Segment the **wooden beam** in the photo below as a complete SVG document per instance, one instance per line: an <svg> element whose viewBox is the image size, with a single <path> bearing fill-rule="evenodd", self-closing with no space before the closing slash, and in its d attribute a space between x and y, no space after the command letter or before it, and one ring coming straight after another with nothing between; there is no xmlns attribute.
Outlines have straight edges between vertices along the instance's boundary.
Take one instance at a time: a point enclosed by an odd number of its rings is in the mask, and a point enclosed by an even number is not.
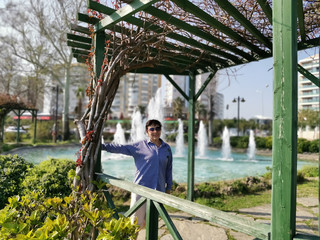
<svg viewBox="0 0 320 240"><path fill-rule="evenodd" d="M185 212L209 221L234 230L256 237L260 239L268 239L270 228L267 224L260 223L253 220L230 213L221 211L183 199L158 191L145 187L141 186L125 180L120 179L104 174L97 174L99 179L103 180L105 182L137 194L143 197L151 200L174 208Z"/></svg>
<svg viewBox="0 0 320 240"><path fill-rule="evenodd" d="M197 17L201 19L212 27L222 32L237 42L245 46L262 57L271 57L271 52L268 53L253 44L249 42L244 38L230 28L226 26L210 15L201 9L190 1L180 0L171 0L177 5L184 10L193 14Z"/></svg>
<svg viewBox="0 0 320 240"><path fill-rule="evenodd" d="M133 0L130 4L126 4L126 5L115 12L108 16L107 16L98 23L95 26L97 32L105 29L108 27L112 26L121 21L125 20L125 18L145 9L145 8L160 0Z"/></svg>
<svg viewBox="0 0 320 240"><path fill-rule="evenodd" d="M273 83L274 95L273 106L273 119L272 176L272 209L271 236L272 240L290 240L295 236L296 230L296 200L297 168L297 85L297 24L296 1L278 0L273 2L273 74L274 78Z"/></svg>
<svg viewBox="0 0 320 240"><path fill-rule="evenodd" d="M254 25L237 10L228 0L215 0L216 3L229 14L234 18L241 24L255 37L262 43L271 50L272 49L272 45L271 41L260 32Z"/></svg>
<svg viewBox="0 0 320 240"><path fill-rule="evenodd" d="M256 60L253 56L231 45L230 45L222 40L219 39L210 34L205 32L198 28L187 23L186 22L172 16L172 15L154 7L151 6L143 10L146 12L179 28L197 36L198 37L208 41L211 43L221 47L227 50L248 60L248 61L252 61Z"/></svg>

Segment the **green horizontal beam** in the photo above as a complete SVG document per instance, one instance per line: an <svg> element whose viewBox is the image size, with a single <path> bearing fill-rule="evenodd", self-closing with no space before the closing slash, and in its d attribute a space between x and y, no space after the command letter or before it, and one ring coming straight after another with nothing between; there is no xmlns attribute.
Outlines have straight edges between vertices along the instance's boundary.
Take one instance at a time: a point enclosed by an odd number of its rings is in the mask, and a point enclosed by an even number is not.
<svg viewBox="0 0 320 240"><path fill-rule="evenodd" d="M228 36L232 39L245 46L249 49L258 54L262 57L270 57L272 52L268 53L248 41L230 28L226 26L210 15L201 9L190 1L180 0L173 0L174 3L187 12L189 12L193 14L197 17L201 19L212 27L222 32Z"/></svg>
<svg viewBox="0 0 320 240"><path fill-rule="evenodd" d="M152 4L158 1L159 0L133 0L130 4L126 4L126 5L110 15L99 21L100 22L96 24L96 32L101 31L107 28L108 27L113 26L119 22L125 20L125 18L145 9L146 8Z"/></svg>
<svg viewBox="0 0 320 240"><path fill-rule="evenodd" d="M83 22L85 22L89 24L93 24L93 25L98 23L99 21L99 19L94 17L89 17L87 14L79 13L77 15L77 20Z"/></svg>
<svg viewBox="0 0 320 240"><path fill-rule="evenodd" d="M90 33L89 28L84 27L76 25L77 24L71 24L71 30L81 33L85 34L90 36L91 32Z"/></svg>
<svg viewBox="0 0 320 240"><path fill-rule="evenodd" d="M206 51L211 53L225 57L238 64L246 63L243 61L237 57L231 54L222 51L213 47L208 46L197 41L175 33L167 33L167 37L172 39L192 46ZM149 29L157 33L163 33L164 29L159 26L153 24L148 22L145 22L137 18L130 16L129 15L126 19L127 22L142 28ZM116 10L113 9L99 3L91 1L89 1L88 8L95 10L108 15L113 14ZM225 66L231 66L231 64L228 64L227 60L222 59L217 57L211 56L212 61L219 63ZM193 55L200 56L202 52L192 49ZM167 47L174 48L174 45L167 43Z"/></svg>
<svg viewBox="0 0 320 240"><path fill-rule="evenodd" d="M68 46L80 49L89 50L91 49L91 45L81 43L77 42L71 41L68 40L67 42L67 46Z"/></svg>
<svg viewBox="0 0 320 240"><path fill-rule="evenodd" d="M254 25L237 10L228 0L215 0L216 3L230 15L240 23L244 27L256 38L267 47L271 50L272 48L272 42L259 31Z"/></svg>
<svg viewBox="0 0 320 240"><path fill-rule="evenodd" d="M87 51L79 49L72 48L72 53L80 55L88 56L90 52L91 51Z"/></svg>
<svg viewBox="0 0 320 240"><path fill-rule="evenodd" d="M320 37L316 38L308 40L301 42L298 43L298 50L302 50L314 47L320 46Z"/></svg>
<svg viewBox="0 0 320 240"><path fill-rule="evenodd" d="M92 39L90 38L77 35L73 34L67 33L67 38L68 40L72 40L83 43L90 44L92 43Z"/></svg>
<svg viewBox="0 0 320 240"><path fill-rule="evenodd" d="M313 83L317 86L320 87L320 79L316 77L306 69L304 68L299 64L298 63L298 68L297 68L300 73Z"/></svg>
<svg viewBox="0 0 320 240"><path fill-rule="evenodd" d="M217 45L240 56L241 56L249 61L253 61L256 60L254 57L247 53L243 51L242 51L236 47L232 46L225 42L217 38L210 34L205 32L198 28L187 23L186 22L174 17L170 14L166 12L151 6L143 10L146 12L177 27L197 36L212 43L213 44Z"/></svg>
<svg viewBox="0 0 320 240"><path fill-rule="evenodd" d="M267 224L256 222L250 219L238 216L211 208L206 206L202 205L183 199L158 191L145 187L141 186L125 180L120 179L104 174L96 173L97 177L105 182L118 187L137 194L143 197L151 200L174 208L199 217L228 228L262 239L268 239L270 228Z"/></svg>

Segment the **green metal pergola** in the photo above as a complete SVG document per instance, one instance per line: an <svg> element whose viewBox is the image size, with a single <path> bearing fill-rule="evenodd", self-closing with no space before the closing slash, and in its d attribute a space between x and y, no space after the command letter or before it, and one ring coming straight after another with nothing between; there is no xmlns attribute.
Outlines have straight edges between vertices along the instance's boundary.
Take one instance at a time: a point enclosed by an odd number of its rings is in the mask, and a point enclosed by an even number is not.
<svg viewBox="0 0 320 240"><path fill-rule="evenodd" d="M133 71L137 73L163 74L177 89L189 104L188 137L188 200L193 201L195 159L194 142L195 102L218 70L273 57L274 83L273 149L272 212L272 219L271 228L259 225L255 230L249 230L252 223L242 226L237 225L241 220L230 220L229 216L215 212L208 219L237 230L265 239L320 239L315 236L296 234L296 200L297 148L297 70L319 87L320 80L297 63L297 51L320 46L320 22L319 18L320 10L320 1L286 0L250 0L172 0L168 1L154 0L130 0L122 1L122 6L116 8L88 0L88 8L93 10L103 15L101 19L78 12L78 21L94 26L93 41L88 27L84 25L72 25L73 34L68 34L68 44L79 62L84 62L94 46L97 74L102 63L104 55L105 41L120 33L125 34L128 30L123 23L127 23L136 28L142 28L152 33L160 33L165 31L161 25L154 25L150 19L159 19L175 29L167 34L165 44L168 55L166 60L152 67L143 67ZM155 208L151 207L150 199L162 203L169 204L172 197L168 196L168 200L159 199L157 194L126 184L111 177L101 176L104 180L137 193L146 198L150 212L156 209L162 214L166 215L156 203ZM169 75L189 75L189 93L183 92ZM211 73L201 88L196 93L195 82L195 75L205 72ZM153 224L147 225L154 231L148 231L147 239L157 239L154 234L155 228ZM193 203L182 203L190 208L194 209ZM200 210L189 210L194 214L200 214ZM173 234L174 239L180 239L178 235ZM169 232L175 232L174 226ZM147 220L152 218L149 213Z"/></svg>
<svg viewBox="0 0 320 240"><path fill-rule="evenodd" d="M28 107L24 105L26 104L8 102L0 105L0 111L1 127L0 132L1 130L0 138L0 142L4 142L4 129L5 119L6 115L10 113L12 110L17 117L17 125L16 142L19 143L20 141L20 123L21 117L26 111L30 112L34 121L34 130L33 143L37 142L36 141L36 133L37 119L37 115L38 109L37 109L33 107Z"/></svg>

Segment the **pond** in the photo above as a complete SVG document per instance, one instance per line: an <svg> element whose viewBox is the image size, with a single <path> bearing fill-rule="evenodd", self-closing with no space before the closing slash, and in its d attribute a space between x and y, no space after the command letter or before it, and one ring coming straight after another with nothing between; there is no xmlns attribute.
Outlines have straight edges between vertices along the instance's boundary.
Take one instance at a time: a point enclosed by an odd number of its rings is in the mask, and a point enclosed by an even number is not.
<svg viewBox="0 0 320 240"><path fill-rule="evenodd" d="M232 153L232 159L226 159L222 158L221 150L213 150L207 149L205 157L197 157L197 153L196 151L195 166L195 183L225 180L229 180L249 176L258 176L263 174L267 171L265 167L271 167L272 164L271 157L265 156L257 156L252 160L248 159L247 154L241 153ZM17 149L9 152L12 154L17 154L23 157L29 162L37 164L50 158L64 158L76 160L76 152L80 150L80 145L71 145L73 146L45 147L29 147ZM133 158L126 156L117 154L113 154L103 151L102 154L102 162L103 172L110 175L132 181L135 173L135 168ZM187 156L173 156L173 180L181 184L187 182ZM305 165L316 165L316 162L302 161L298 161L298 169ZM173 153L175 152L175 148L173 145L172 148Z"/></svg>

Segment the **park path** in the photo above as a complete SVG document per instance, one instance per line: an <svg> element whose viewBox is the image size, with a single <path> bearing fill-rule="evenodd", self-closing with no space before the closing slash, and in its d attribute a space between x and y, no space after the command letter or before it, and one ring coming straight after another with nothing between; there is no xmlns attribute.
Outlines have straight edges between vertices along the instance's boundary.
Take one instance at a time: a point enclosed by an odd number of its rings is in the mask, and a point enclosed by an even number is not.
<svg viewBox="0 0 320 240"><path fill-rule="evenodd" d="M251 240L255 239L254 237L219 226L197 217L181 212L170 213L170 215L183 240L228 240L232 239L239 240ZM297 198L297 215L296 222L297 232L301 232L312 235L318 235L318 198ZM271 220L271 204L265 204L265 205L249 208L241 209L235 214L252 219L259 222L270 224ZM162 220L159 220L159 240L171 240L173 239ZM144 229L139 232L138 240L145 240L145 231Z"/></svg>

